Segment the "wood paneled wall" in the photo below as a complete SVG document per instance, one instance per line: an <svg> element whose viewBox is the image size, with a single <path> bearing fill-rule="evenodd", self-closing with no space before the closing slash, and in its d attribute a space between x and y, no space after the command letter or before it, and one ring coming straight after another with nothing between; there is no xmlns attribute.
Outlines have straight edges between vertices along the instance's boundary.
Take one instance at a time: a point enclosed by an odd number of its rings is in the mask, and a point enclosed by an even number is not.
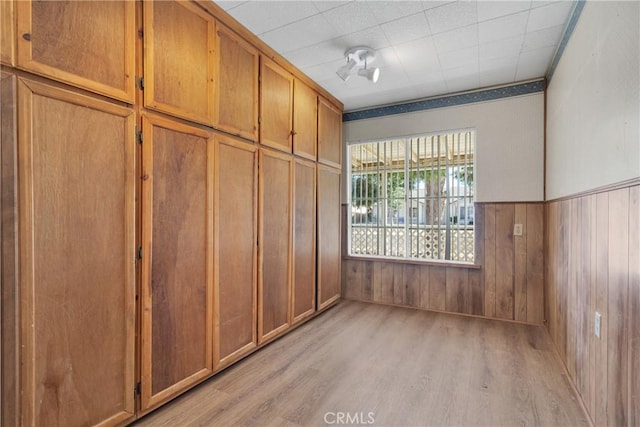
<svg viewBox="0 0 640 427"><path fill-rule="evenodd" d="M343 277L343 294L345 298L414 307L432 310L471 314L540 324L543 320L543 278L544 258L543 247L544 225L544 203L476 203L475 266L466 267L398 262L390 260L376 260L348 257L344 260ZM523 224L523 236L514 236L513 232L515 223ZM344 236L348 233L345 225Z"/></svg>
<svg viewBox="0 0 640 427"><path fill-rule="evenodd" d="M547 257L545 313L548 320L548 329L574 383L596 425L640 426L640 184L629 187L548 203L546 245ZM594 335L595 311L602 315L600 338Z"/></svg>

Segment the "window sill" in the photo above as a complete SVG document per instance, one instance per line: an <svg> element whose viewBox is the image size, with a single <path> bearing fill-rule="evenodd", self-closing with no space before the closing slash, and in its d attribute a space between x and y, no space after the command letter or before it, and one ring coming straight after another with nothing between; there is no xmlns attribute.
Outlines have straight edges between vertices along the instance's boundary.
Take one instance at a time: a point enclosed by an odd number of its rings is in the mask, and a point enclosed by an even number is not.
<svg viewBox="0 0 640 427"><path fill-rule="evenodd" d="M383 257L362 256L356 255L347 255L342 257L343 260L373 261L380 262L385 262L401 264L405 264L426 266L460 268L473 269L481 269L482 265L469 262L438 260L414 260L401 258Z"/></svg>

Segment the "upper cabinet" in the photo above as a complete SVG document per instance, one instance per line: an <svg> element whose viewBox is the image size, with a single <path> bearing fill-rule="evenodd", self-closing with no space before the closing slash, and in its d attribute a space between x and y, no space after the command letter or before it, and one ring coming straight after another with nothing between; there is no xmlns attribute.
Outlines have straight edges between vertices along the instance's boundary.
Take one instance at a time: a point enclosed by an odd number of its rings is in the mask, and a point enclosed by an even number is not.
<svg viewBox="0 0 640 427"><path fill-rule="evenodd" d="M318 104L318 161L325 164L335 167L341 167L342 144L341 125L341 111L334 106L322 97L319 97Z"/></svg>
<svg viewBox="0 0 640 427"><path fill-rule="evenodd" d="M258 89L259 55L258 50L230 30L219 23L216 31L217 59L217 100L215 125L220 129L238 136L254 141L258 140Z"/></svg>
<svg viewBox="0 0 640 427"><path fill-rule="evenodd" d="M0 1L0 63L11 65L13 64L14 46L14 1Z"/></svg>
<svg viewBox="0 0 640 427"><path fill-rule="evenodd" d="M318 110L317 103L318 96L314 90L296 78L294 89L293 135L293 150L296 155L312 160L316 160L317 152L317 114Z"/></svg>
<svg viewBox="0 0 640 427"><path fill-rule="evenodd" d="M19 1L15 3L17 15L17 67L111 97L133 103L135 94L135 2L127 1L81 1Z"/></svg>
<svg viewBox="0 0 640 427"><path fill-rule="evenodd" d="M213 18L193 3L181 1L144 2L144 103L146 107L204 124L212 125L214 121L214 74L215 22Z"/></svg>
<svg viewBox="0 0 640 427"><path fill-rule="evenodd" d="M288 152L292 152L292 121L293 99L293 76L288 72L266 57L261 55L260 100L260 143L267 146Z"/></svg>

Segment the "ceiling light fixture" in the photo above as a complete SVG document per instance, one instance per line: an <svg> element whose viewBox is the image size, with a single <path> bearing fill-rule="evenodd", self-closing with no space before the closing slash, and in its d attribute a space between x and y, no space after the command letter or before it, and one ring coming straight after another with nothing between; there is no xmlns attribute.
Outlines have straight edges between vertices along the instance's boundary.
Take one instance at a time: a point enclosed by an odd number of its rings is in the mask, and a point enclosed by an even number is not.
<svg viewBox="0 0 640 427"><path fill-rule="evenodd" d="M358 75L366 78L371 82L376 83L379 77L380 72L379 68L368 68L368 64L374 61L376 57L376 54L374 50L368 47L359 46L350 49L345 52L345 58L347 63L339 68L336 73L345 83L351 76L357 67L363 67L357 71Z"/></svg>

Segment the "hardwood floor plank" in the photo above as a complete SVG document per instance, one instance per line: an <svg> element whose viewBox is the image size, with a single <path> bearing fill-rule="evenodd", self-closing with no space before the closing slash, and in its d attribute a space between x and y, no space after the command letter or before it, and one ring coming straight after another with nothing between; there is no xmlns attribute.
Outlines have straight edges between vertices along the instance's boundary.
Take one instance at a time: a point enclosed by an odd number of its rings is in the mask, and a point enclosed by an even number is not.
<svg viewBox="0 0 640 427"><path fill-rule="evenodd" d="M352 301L343 302L137 422L136 426L212 426L233 425L256 426L284 425L297 426L326 425L339 412L361 420L348 424L404 426L566 425L588 426L586 415L578 404L548 335L543 327ZM371 422L360 422L369 415Z"/></svg>

